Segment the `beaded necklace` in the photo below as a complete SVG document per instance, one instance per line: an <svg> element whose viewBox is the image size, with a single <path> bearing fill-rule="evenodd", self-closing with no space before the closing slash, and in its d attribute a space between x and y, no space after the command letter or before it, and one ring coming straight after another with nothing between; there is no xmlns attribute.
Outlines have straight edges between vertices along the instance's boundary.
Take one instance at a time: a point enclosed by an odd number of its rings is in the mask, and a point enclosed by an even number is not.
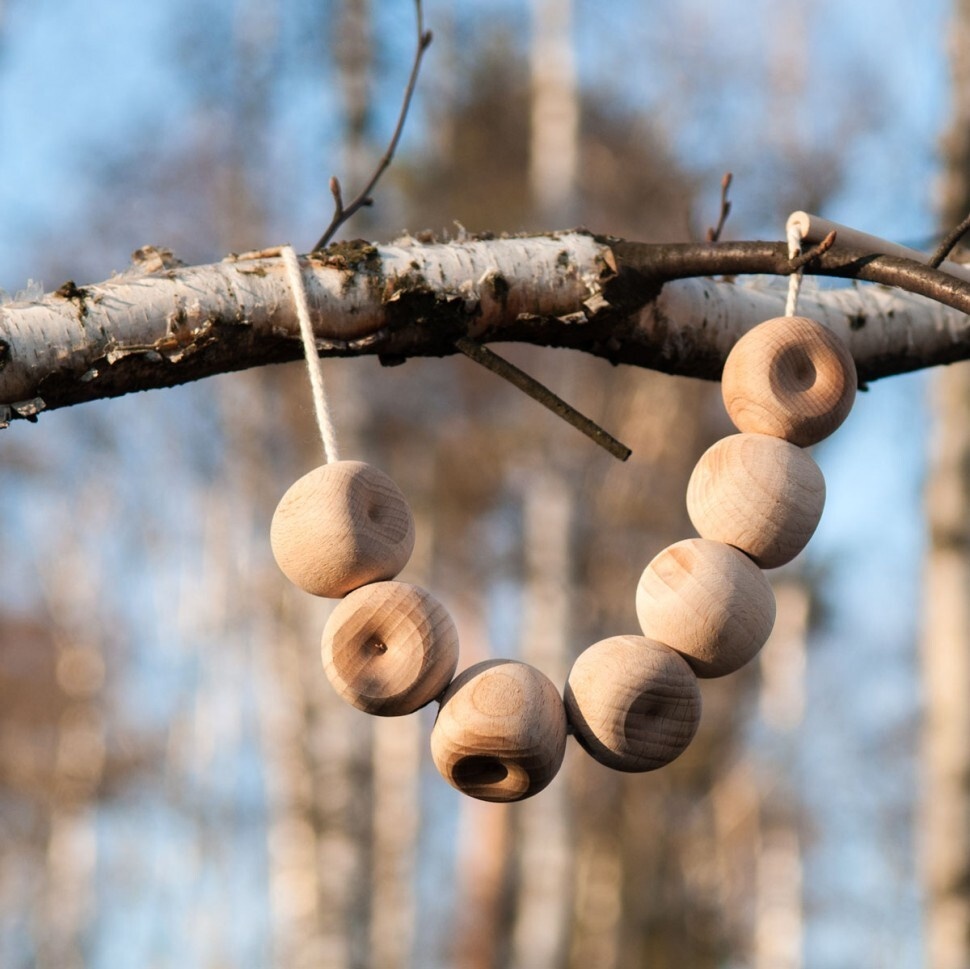
<svg viewBox="0 0 970 969"><path fill-rule="evenodd" d="M298 479L283 496L273 516L270 534L275 559L288 579L312 595L341 599L326 624L322 639L323 667L330 682L343 698L363 712L383 716L410 715L435 700L440 705L429 739L433 761L444 778L462 793L487 801L516 801L536 794L549 784L562 764L569 732L595 760L618 771L652 771L679 757L695 735L702 712L698 679L728 675L752 660L767 640L775 619L775 598L762 570L786 564L806 546L821 518L825 489L821 471L804 449L830 435L850 413L857 387L856 366L845 344L820 322L788 314L757 325L737 342L724 365L722 393L727 412L739 432L715 443L698 461L687 487L687 509L699 536L667 546L645 567L636 589L636 608L642 635L618 635L595 643L577 656L562 693L539 669L503 658L477 663L456 676L460 650L455 625L444 606L423 588L395 580L414 548L414 521L406 500L392 480L377 468L359 461L333 460Z"/></svg>

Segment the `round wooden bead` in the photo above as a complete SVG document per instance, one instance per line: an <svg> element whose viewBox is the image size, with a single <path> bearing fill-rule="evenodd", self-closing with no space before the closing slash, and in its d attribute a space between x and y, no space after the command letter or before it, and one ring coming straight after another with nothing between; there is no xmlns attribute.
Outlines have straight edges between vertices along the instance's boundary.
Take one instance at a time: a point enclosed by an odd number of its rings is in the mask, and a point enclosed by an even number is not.
<svg viewBox="0 0 970 969"><path fill-rule="evenodd" d="M333 610L323 633L322 658L327 677L340 695L360 710L381 716L397 716L412 713L442 694L451 681L457 667L459 648L455 625L446 609L431 594L416 586L401 582L386 581L367 585L349 593Z"/></svg>
<svg viewBox="0 0 970 969"><path fill-rule="evenodd" d="M314 595L337 599L367 583L394 578L407 562L414 546L414 523L407 502L393 481L377 468L359 461L339 461L316 468L295 482L283 496L273 516L270 536L274 556L283 573L297 586Z"/></svg>
<svg viewBox="0 0 970 969"><path fill-rule="evenodd" d="M825 485L821 471L806 451L782 439L760 434L745 433L729 436L719 441L705 452L692 473L687 490L687 508L691 520L701 537L732 545L749 555L760 568L776 568L792 560L807 544L819 523L825 499Z"/></svg>
<svg viewBox="0 0 970 969"><path fill-rule="evenodd" d="M569 673L564 699L568 720L580 745L599 762L613 769L631 772L651 771L670 763L684 751L696 733L701 713L701 696L696 676L686 661L670 647L650 639L623 634L603 640L582 651Z"/></svg>
<svg viewBox="0 0 970 969"><path fill-rule="evenodd" d="M775 604L771 588L763 574L747 556L729 545L705 539L688 539L667 547L651 561L640 578L636 596L637 613L644 635L668 645L681 654L699 677L716 677L734 672L755 656L767 639L774 622Z"/></svg>
<svg viewBox="0 0 970 969"><path fill-rule="evenodd" d="M454 680L444 695L431 736L431 753L437 769L452 786L469 796L488 801L516 801L529 797L544 789L559 770L564 756L567 724L564 707L557 688L543 673L526 664L508 660L491 660L469 667Z"/></svg>
<svg viewBox="0 0 970 969"><path fill-rule="evenodd" d="M854 401L857 385L857 374L853 358L843 341L824 325L804 317L779 317L760 324L741 337L728 355L722 377L722 395L730 418L739 430L780 437L802 447L816 443L832 433L846 418Z"/></svg>

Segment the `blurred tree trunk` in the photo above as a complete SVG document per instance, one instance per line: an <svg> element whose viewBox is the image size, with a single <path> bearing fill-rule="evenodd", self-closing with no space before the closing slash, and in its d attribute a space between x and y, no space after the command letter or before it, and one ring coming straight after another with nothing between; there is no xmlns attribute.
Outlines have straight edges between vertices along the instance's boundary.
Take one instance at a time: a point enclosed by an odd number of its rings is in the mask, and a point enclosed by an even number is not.
<svg viewBox="0 0 970 969"><path fill-rule="evenodd" d="M91 567L79 536L68 529L66 546L57 561L48 563L46 574L47 605L55 633L57 680L65 701L56 732L48 829L46 891L38 913L37 969L80 969L86 963L84 945L90 925L97 915L95 874L98 862L97 805L106 767L106 744L103 688L106 665L103 649L111 637L100 621L100 583L96 568ZM91 493L78 496L90 512L104 506L104 498Z"/></svg>
<svg viewBox="0 0 970 969"><path fill-rule="evenodd" d="M768 734L758 768L757 826L753 892L755 896L751 950L751 969L803 969L804 930L802 822L798 799L798 778L792 775L797 753L796 731L803 726L807 638L809 630L811 590L805 578L795 572L773 582L777 605L777 621L759 661L760 674L759 716Z"/></svg>
<svg viewBox="0 0 970 969"><path fill-rule="evenodd" d="M575 62L576 58L572 34L572 0L532 0L530 164L529 181L536 212L541 221L551 225L573 225L579 206L577 196L580 108Z"/></svg>
<svg viewBox="0 0 970 969"><path fill-rule="evenodd" d="M965 365L940 372L935 381L936 439L927 491L930 542L926 563L922 652L925 704L923 746L925 780L922 806L928 945L933 969L962 969L970 963L970 695L970 488L970 423L970 376Z"/></svg>
<svg viewBox="0 0 970 969"><path fill-rule="evenodd" d="M516 813L514 847L516 893L512 929L510 966L514 969L556 969L563 964L571 932L569 924L575 840L570 825L569 795L570 758L566 760L554 784L539 796L522 805ZM523 584L524 612L521 635L521 658L547 675L561 690L570 669L569 648L572 638L571 606L574 596L572 535L576 499L569 470L554 466L528 471L524 479L524 521L523 534L525 573Z"/></svg>
<svg viewBox="0 0 970 969"><path fill-rule="evenodd" d="M336 43L331 53L338 70L344 117L342 138L343 164L340 179L346 201L354 197L366 181L373 163L374 152L370 137L370 123L373 110L372 97L372 78L374 58L372 14L370 0L342 0L337 18ZM355 233L365 237L371 221L369 210L365 207L355 221ZM321 224L328 222L327 212L321 212Z"/></svg>
<svg viewBox="0 0 970 969"><path fill-rule="evenodd" d="M934 378L936 429L927 490L927 512L930 534L926 561L922 653L925 705L923 756L925 776L922 810L922 837L926 882L926 922L928 963L936 969L963 969L970 964L970 421L970 371L966 363L938 371ZM952 117L943 148L945 165L941 214L944 230L960 222L970 207L970 0L955 1L949 38L952 82Z"/></svg>

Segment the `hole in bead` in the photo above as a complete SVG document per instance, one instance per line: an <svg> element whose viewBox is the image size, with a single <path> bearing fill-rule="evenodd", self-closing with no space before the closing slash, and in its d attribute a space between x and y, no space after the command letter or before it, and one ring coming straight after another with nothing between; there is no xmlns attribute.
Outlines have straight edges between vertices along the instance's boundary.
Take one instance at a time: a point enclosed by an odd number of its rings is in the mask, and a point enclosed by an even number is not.
<svg viewBox="0 0 970 969"><path fill-rule="evenodd" d="M639 694L630 705L623 722L623 734L628 743L642 744L651 732L656 733L657 729L656 719L661 705L655 695L646 691Z"/></svg>
<svg viewBox="0 0 970 969"><path fill-rule="evenodd" d="M376 638L371 638L366 645L367 650L374 654L381 655L386 653L388 648L387 644Z"/></svg>
<svg viewBox="0 0 970 969"><path fill-rule="evenodd" d="M778 388L789 393L800 393L810 390L816 382L817 374L815 364L803 346L792 346L783 351L778 358L772 370L772 382Z"/></svg>
<svg viewBox="0 0 970 969"><path fill-rule="evenodd" d="M463 789L480 788L498 785L508 777L508 770L500 761L493 757L478 755L463 757L455 766L453 770L453 777L455 785Z"/></svg>
<svg viewBox="0 0 970 969"><path fill-rule="evenodd" d="M407 534L409 526L409 514L406 507L395 501L380 495L373 495L366 508L366 518L387 541L394 543L400 542Z"/></svg>

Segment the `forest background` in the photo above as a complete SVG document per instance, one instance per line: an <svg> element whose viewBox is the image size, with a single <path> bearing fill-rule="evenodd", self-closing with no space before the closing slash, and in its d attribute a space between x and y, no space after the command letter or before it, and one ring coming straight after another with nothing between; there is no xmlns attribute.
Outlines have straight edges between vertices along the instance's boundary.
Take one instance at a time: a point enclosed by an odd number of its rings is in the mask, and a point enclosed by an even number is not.
<svg viewBox="0 0 970 969"><path fill-rule="evenodd" d="M304 372L294 364L56 412L0 435L0 966L667 967L921 966L928 950L922 747L928 696L919 645L929 534L923 482L942 462L929 373L875 382L836 437L817 449L829 496L818 535L793 567L774 573L780 622L760 661L737 677L704 683L705 721L692 747L670 769L642 776L610 775L572 744L562 773L543 795L515 807L464 800L436 776L426 748L432 714L375 723L330 695L316 647L328 606L287 587L268 553L268 518L285 487L320 459ZM798 207L919 248L932 248L964 169L955 147L958 9L945 2L581 2L426 2L425 18L435 33L398 159L369 209L343 233L387 241L403 232L536 231L581 226L641 241L697 240L716 219L721 173L735 173L727 238L782 239L785 216ZM187 264L287 241L306 251L329 219L331 173L352 193L384 150L414 47L411 2L216 0L146 4L7 1L0 5L0 286L11 294L107 278L142 244L170 247ZM509 347L505 351L635 449L622 466L525 398L462 358L382 368L374 358L325 364L344 453L384 467L415 507L419 543L406 577L432 590L457 618L464 665L495 654L528 658L561 684L574 656L596 639L636 629L632 592L641 569L664 544L692 533L682 505L687 476L704 448L729 430L714 385L609 365L568 352Z"/></svg>

